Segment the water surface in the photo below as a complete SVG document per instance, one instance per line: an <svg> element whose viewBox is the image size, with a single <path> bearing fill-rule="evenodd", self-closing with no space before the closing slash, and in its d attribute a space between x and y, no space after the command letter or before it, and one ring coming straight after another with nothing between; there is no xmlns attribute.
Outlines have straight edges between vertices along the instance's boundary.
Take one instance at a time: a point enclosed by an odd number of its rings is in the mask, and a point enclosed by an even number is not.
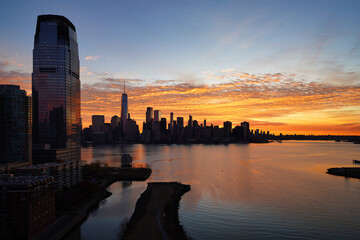
<svg viewBox="0 0 360 240"><path fill-rule="evenodd" d="M89 147L82 149L82 159L89 162L98 161L105 162L112 166L120 166L121 153L131 153L135 165L148 165L154 170L148 181L178 181L191 185L191 190L182 197L179 213L180 220L189 236L195 239L337 239L360 239L360 229L357 224L360 217L360 180L329 175L325 173L327 168L341 166L352 166L352 159L360 159L360 145L347 143L300 141L284 141L283 143L255 144L205 145L134 145ZM108 188L114 194L102 203L98 209L91 213L88 219L81 227L81 234L84 239L114 239L121 230L122 223L130 218L137 199L146 187L146 182L116 182Z"/></svg>

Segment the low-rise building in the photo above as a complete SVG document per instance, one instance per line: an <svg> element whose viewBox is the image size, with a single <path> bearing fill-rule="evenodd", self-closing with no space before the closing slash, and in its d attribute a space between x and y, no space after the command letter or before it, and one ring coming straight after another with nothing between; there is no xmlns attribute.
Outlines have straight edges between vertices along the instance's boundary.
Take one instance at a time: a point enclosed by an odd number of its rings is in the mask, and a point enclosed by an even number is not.
<svg viewBox="0 0 360 240"><path fill-rule="evenodd" d="M8 174L0 175L0 231L5 239L32 239L54 222L55 218L55 205L54 182L54 178L50 176L15 176Z"/></svg>
<svg viewBox="0 0 360 240"><path fill-rule="evenodd" d="M77 160L73 160L65 161L58 160L57 162L51 163L40 164L26 167L14 170L17 176L50 176L54 177L56 184L56 189L60 190L71 187L83 180L82 173L82 168L81 161Z"/></svg>

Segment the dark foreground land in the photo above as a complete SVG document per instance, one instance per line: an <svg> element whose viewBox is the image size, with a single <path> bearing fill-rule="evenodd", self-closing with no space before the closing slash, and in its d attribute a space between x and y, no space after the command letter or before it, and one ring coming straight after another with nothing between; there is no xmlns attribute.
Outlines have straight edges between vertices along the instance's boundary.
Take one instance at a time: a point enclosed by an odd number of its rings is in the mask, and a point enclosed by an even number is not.
<svg viewBox="0 0 360 240"><path fill-rule="evenodd" d="M148 187L141 195L136 204L135 210L122 237L123 240L142 239L189 239L186 235L178 219L178 213L179 203L182 195L189 191L190 191L190 186L175 182L164 183L163 181L158 183L148 183Z"/></svg>
<svg viewBox="0 0 360 240"><path fill-rule="evenodd" d="M119 168L111 168L113 175L117 180L121 180L140 181L144 181L151 175L152 171L150 168L138 168L126 167L123 167Z"/></svg>
<svg viewBox="0 0 360 240"><path fill-rule="evenodd" d="M359 178L360 180L360 167L343 167L339 168L329 168L327 171L328 175L329 174L340 176L355 178Z"/></svg>
<svg viewBox="0 0 360 240"><path fill-rule="evenodd" d="M38 240L51 240L66 239L69 232L84 221L91 210L100 204L98 203L112 194L105 189L115 181L125 180L144 181L150 176L152 170L148 168L119 168L103 167L96 163L84 166L84 170L85 180L74 187L56 193L56 213L57 217L55 222L47 229L38 235L35 239Z"/></svg>

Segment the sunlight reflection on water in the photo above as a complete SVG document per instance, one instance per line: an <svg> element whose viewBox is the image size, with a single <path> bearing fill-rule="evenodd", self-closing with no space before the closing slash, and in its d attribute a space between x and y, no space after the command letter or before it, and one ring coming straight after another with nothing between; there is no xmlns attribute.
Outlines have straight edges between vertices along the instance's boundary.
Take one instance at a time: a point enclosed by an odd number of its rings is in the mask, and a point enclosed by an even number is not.
<svg viewBox="0 0 360 240"><path fill-rule="evenodd" d="M147 164L154 170L148 181L178 181L191 185L191 191L183 196L180 206L180 219L187 233L195 239L282 239L297 238L336 239L340 238L357 239L360 234L360 229L356 227L360 218L360 209L357 205L360 201L360 181L356 179L346 179L325 174L327 167L352 166L352 159L360 159L360 149L358 145L347 143L300 141L284 141L280 143L239 145L235 144L223 145L136 145L91 147L82 149L82 159L89 162L98 160L113 166L120 166L121 153L128 153L133 156L134 162L140 164ZM97 239L96 231L101 231L101 239L113 239L121 221L131 216L137 199L146 186L144 182L133 182L127 186L116 182L108 188L113 194L100 208L94 211L82 226L81 233L85 239ZM111 234L103 235L104 231Z"/></svg>

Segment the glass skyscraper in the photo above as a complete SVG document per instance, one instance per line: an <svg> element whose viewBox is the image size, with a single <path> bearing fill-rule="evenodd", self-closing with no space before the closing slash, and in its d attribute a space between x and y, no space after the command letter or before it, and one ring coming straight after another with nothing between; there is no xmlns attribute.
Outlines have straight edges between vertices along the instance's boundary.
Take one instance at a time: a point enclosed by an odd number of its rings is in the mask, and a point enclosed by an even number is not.
<svg viewBox="0 0 360 240"><path fill-rule="evenodd" d="M32 87L33 101L33 138L34 150L43 147L48 150L61 150L61 158L68 159L76 160L80 159L80 133L81 129L80 110L80 87L78 46L75 26L66 17L55 15L38 15L35 37L34 39L33 62Z"/></svg>
<svg viewBox="0 0 360 240"><path fill-rule="evenodd" d="M128 114L128 100L127 95L125 91L125 84L124 87L124 93L122 94L121 109L121 115L122 127L122 131L125 132L126 120L127 122Z"/></svg>

